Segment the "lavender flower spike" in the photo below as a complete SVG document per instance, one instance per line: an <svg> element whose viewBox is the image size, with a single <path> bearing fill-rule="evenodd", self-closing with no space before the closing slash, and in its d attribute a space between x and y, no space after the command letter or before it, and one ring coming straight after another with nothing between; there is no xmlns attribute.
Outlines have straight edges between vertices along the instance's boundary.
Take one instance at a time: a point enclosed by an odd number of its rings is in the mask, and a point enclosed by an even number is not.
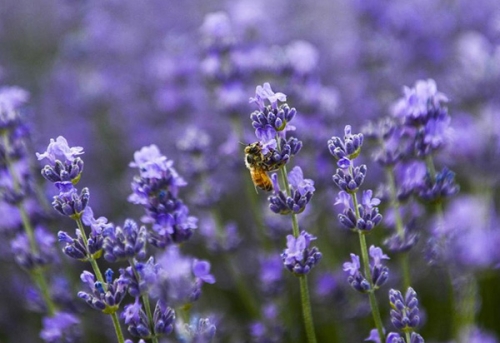
<svg viewBox="0 0 500 343"><path fill-rule="evenodd" d="M273 173L272 177L275 194L268 198L270 204L269 206L272 211L278 214L282 214L283 215L293 213L298 214L304 211L305 208L311 199L315 190L313 181L309 179L304 179L302 169L296 165L288 174L288 179L290 186L290 196L287 196L284 192L280 190L277 180L277 175Z"/></svg>
<svg viewBox="0 0 500 343"><path fill-rule="evenodd" d="M51 139L46 151L43 153L36 153L38 160L47 159L50 164L45 165L41 172L45 179L53 183L63 182L69 181L73 184L76 184L80 179L84 164L82 159L77 156L84 153L82 147L69 147L67 140L64 137L60 136L56 140Z"/></svg>
<svg viewBox="0 0 500 343"><path fill-rule="evenodd" d="M392 289L389 292L389 298L392 309L390 312L391 317L391 321L396 328L402 331L412 331L418 327L420 321L417 295L415 291L409 286L404 299L400 291Z"/></svg>
<svg viewBox="0 0 500 343"><path fill-rule="evenodd" d="M280 92L274 93L271 89L269 83L265 83L264 86L257 86L255 98L250 98L250 103L256 103L259 109L251 113L250 117L252 121L252 125L256 131L256 135L259 137L266 128L271 128L276 131L281 132L295 129L292 127L287 125L296 115L296 108L291 108L285 103L278 107L278 101L285 102L286 100L286 95ZM265 100L269 100L270 106L265 106Z"/></svg>
<svg viewBox="0 0 500 343"><path fill-rule="evenodd" d="M142 306L139 300L139 297L136 297L135 302L131 304L125 306L123 312L121 313L121 317L124 321L130 334L135 337L148 338L151 336L151 332L150 327L146 313L143 311Z"/></svg>
<svg viewBox="0 0 500 343"><path fill-rule="evenodd" d="M359 256L351 253L351 262L345 262L343 265L343 270L349 274L347 281L351 286L353 288L359 292L364 293L368 292L371 288L369 282L362 274L360 270L360 260Z"/></svg>
<svg viewBox="0 0 500 343"><path fill-rule="evenodd" d="M83 188L79 195L77 189L73 187L73 183L65 181L56 184L60 191L59 195L54 196L52 204L54 209L63 215L75 219L81 218L86 207L89 201L90 195L88 188Z"/></svg>
<svg viewBox="0 0 500 343"><path fill-rule="evenodd" d="M387 281L389 273L389 269L381 263L383 259L389 259L389 257L383 253L381 249L372 245L369 250L369 253L372 260L370 264L371 278L374 290L375 290L382 286ZM360 270L360 257L351 253L351 262L345 262L343 265L343 269L348 275L348 283L356 290L362 293L368 292L371 288L370 283L362 273Z"/></svg>
<svg viewBox="0 0 500 343"><path fill-rule="evenodd" d="M256 93L255 98L250 98L249 102L257 104L260 110L262 110L266 107L264 101L268 100L270 104L273 109L278 109L277 103L278 101L285 102L286 100L286 95L280 92L276 93L272 91L270 84L266 82L262 86L258 85L256 88Z"/></svg>
<svg viewBox="0 0 500 343"><path fill-rule="evenodd" d="M56 140L51 139L46 151L43 153L36 153L38 160L43 160L41 159L47 158L50 163L54 164L58 160L63 162L67 161L71 162L76 159L78 155L84 154L82 147L69 147L67 140L62 136L58 136Z"/></svg>
<svg viewBox="0 0 500 343"><path fill-rule="evenodd" d="M45 317L43 320L43 328L40 333L40 337L46 342L54 343L57 342L74 342L79 340L81 334L80 329L80 321L77 317L72 314L65 312L57 312L51 317Z"/></svg>
<svg viewBox="0 0 500 343"><path fill-rule="evenodd" d="M343 141L340 137L334 136L327 142L330 153L338 160L342 160L343 158L347 158L351 160L356 158L359 154L364 140L364 137L362 133L352 134L350 125L346 125L344 129L344 137Z"/></svg>
<svg viewBox="0 0 500 343"><path fill-rule="evenodd" d="M113 227L109 227L103 231L104 240L103 242L104 258L111 263L121 259L126 259L135 258L139 260L144 260L146 256L146 246L147 234L146 227L144 226L139 227L134 220L126 219L122 229L120 226Z"/></svg>
<svg viewBox="0 0 500 343"><path fill-rule="evenodd" d="M322 256L317 247L309 248L310 242L317 238L304 231L303 230L297 238L292 235L287 235L287 247L281 255L285 268L297 275L301 275L308 274L313 267L318 264Z"/></svg>
<svg viewBox="0 0 500 343"><path fill-rule="evenodd" d="M90 289L92 293L87 293L82 291L78 292L78 297L84 299L89 306L95 309L103 312L107 314L112 314L117 311L121 302L126 295L128 284L127 280L121 276L117 279L113 280L113 271L109 268L105 273L105 285L99 281L95 281L94 275L88 271L84 271L81 275L81 279Z"/></svg>

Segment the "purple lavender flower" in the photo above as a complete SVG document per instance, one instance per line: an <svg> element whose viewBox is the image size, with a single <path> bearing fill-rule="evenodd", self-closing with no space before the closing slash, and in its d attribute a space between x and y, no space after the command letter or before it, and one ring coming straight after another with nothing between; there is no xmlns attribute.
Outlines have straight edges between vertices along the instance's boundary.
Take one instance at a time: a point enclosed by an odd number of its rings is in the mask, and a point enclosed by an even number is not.
<svg viewBox="0 0 500 343"><path fill-rule="evenodd" d="M140 302L139 297L136 297L135 302L131 304L125 306L120 316L123 319L129 333L135 337L147 338L151 337L151 331L149 327L149 323L148 318L146 314L143 310Z"/></svg>
<svg viewBox="0 0 500 343"><path fill-rule="evenodd" d="M360 270L360 261L359 256L351 253L351 262L345 262L343 265L343 270L349 274L347 281L354 289L362 293L365 293L369 291L371 287L369 282L362 274Z"/></svg>
<svg viewBox="0 0 500 343"><path fill-rule="evenodd" d="M493 334L490 333L479 328L474 326L475 327L469 327L463 328L461 334L461 338L465 338L469 343L498 343L498 341Z"/></svg>
<svg viewBox="0 0 500 343"><path fill-rule="evenodd" d="M12 126L8 123L17 122L18 118L18 111L20 107L28 101L29 97L29 93L25 90L19 87L8 87L4 86L0 88L0 123L2 123L2 129Z"/></svg>
<svg viewBox="0 0 500 343"><path fill-rule="evenodd" d="M200 261L186 257L181 255L177 246L173 245L167 248L163 254L158 260L158 269L156 275L156 279L151 289L150 293L153 297L157 297L162 300L171 307L183 306L196 301L200 296L203 283L215 283L215 278L210 273L210 264L205 261Z"/></svg>
<svg viewBox="0 0 500 343"><path fill-rule="evenodd" d="M216 333L216 326L211 322L210 318L201 318L199 319L193 318L189 324L185 323L183 327L178 331L181 340L194 343L207 343L211 342L214 337Z"/></svg>
<svg viewBox="0 0 500 343"><path fill-rule="evenodd" d="M381 249L372 245L369 249L369 254L372 261L370 264L370 269L373 287L375 290L381 287L387 281L388 277L389 269L381 263L383 259L389 259L389 257L383 253ZM362 293L370 291L371 287L370 283L365 277L360 270L360 257L351 253L351 262L345 262L343 265L343 269L348 275L348 283L356 290Z"/></svg>
<svg viewBox="0 0 500 343"><path fill-rule="evenodd" d="M26 155L25 139L29 134L29 130L21 113L24 105L29 97L29 93L18 87L0 87L0 134L2 138L0 142L0 168L3 169L9 161L21 161Z"/></svg>
<svg viewBox="0 0 500 343"><path fill-rule="evenodd" d="M285 329L280 319L279 314L279 308L275 303L271 302L263 306L262 313L262 320L254 322L250 325L250 334L252 338L252 342L259 343L276 343L283 342L284 339Z"/></svg>
<svg viewBox="0 0 500 343"><path fill-rule="evenodd" d="M54 196L52 204L54 209L64 216L67 216L73 219L77 219L81 217L89 201L90 195L89 189L85 187L81 191L78 195L78 190L74 188L71 182L64 181L57 184L60 191L58 195Z"/></svg>
<svg viewBox="0 0 500 343"><path fill-rule="evenodd" d="M411 248L415 246L419 239L419 234L411 231L408 227L403 227L403 235L399 234L400 233L395 233L386 239L384 240L384 244L388 249L389 251L394 252L408 252Z"/></svg>
<svg viewBox="0 0 500 343"><path fill-rule="evenodd" d="M367 169L366 165L364 165L353 167L352 165L352 161L347 158L343 158L336 163L339 167L336 171L332 178L333 181L338 188L349 193L355 193L363 183L366 175Z"/></svg>
<svg viewBox="0 0 500 343"><path fill-rule="evenodd" d="M344 129L344 138L343 140L339 137L334 136L327 142L329 151L337 160L341 160L345 158L350 160L354 159L359 155L364 139L363 133L352 134L350 125L346 125Z"/></svg>
<svg viewBox="0 0 500 343"><path fill-rule="evenodd" d="M371 231L375 227L382 221L382 215L380 214L377 206L381 201L377 198L372 198L372 190L365 190L363 193L361 202L358 206L359 218L357 217L348 193L344 191L339 192L335 205L343 204L344 209L338 216L340 223L345 227L351 230Z"/></svg>
<svg viewBox="0 0 500 343"><path fill-rule="evenodd" d="M303 230L297 238L292 235L287 235L287 247L281 255L284 266L293 273L298 276L308 274L314 266L318 264L322 256L317 247L309 248L311 241L317 238Z"/></svg>
<svg viewBox="0 0 500 343"><path fill-rule="evenodd" d="M413 137L414 152L417 157L423 157L428 155L445 145L449 139L450 135L450 130L449 125L451 121L446 108L441 104L447 102L446 96L437 91L436 83L432 80L422 81L416 81L415 88L404 87L405 97L401 99L394 105L393 112L394 116L400 119L404 131Z"/></svg>
<svg viewBox="0 0 500 343"><path fill-rule="evenodd" d="M369 337L366 338L365 341L370 341L376 343L381 343L380 337L377 329L375 328L370 331L370 333Z"/></svg>
<svg viewBox="0 0 500 343"><path fill-rule="evenodd" d="M286 102L286 95L280 92L276 93L272 91L270 84L266 82L263 86L257 85L255 93L256 93L255 98L250 98L250 103L256 103L261 111L267 108L266 103L265 105L265 100L269 101L270 105L272 109L278 109L278 101L282 102Z"/></svg>
<svg viewBox="0 0 500 343"><path fill-rule="evenodd" d="M455 173L445 167L442 171L438 172L433 179L429 173L427 173L423 181L420 185L416 190L417 194L419 198L427 202L433 203L441 201L445 198L447 198L458 193L459 187L455 181Z"/></svg>
<svg viewBox="0 0 500 343"><path fill-rule="evenodd" d="M278 108L278 101L282 102L286 102L286 95L280 92L276 93L273 92L269 83L264 83L264 86L257 86L255 98L250 98L250 103L256 103L259 109L251 113L250 117L252 121L252 126L254 127L256 136L259 138L263 136L264 132L271 130L274 134L280 132L292 129L286 125L295 117L296 113L295 108L290 108L286 103L281 105ZM270 105L266 106L265 100L269 101Z"/></svg>
<svg viewBox="0 0 500 343"><path fill-rule="evenodd" d="M400 336L398 333L396 333L392 332L388 334L386 341L386 343L405 343L405 338Z"/></svg>
<svg viewBox="0 0 500 343"><path fill-rule="evenodd" d="M71 237L68 233L61 231L58 232L58 238L59 242L64 242L65 244L63 251L66 255L72 258L84 261L91 257L97 258L101 256L104 238L103 235L103 231L110 227L105 217L100 217L98 220L94 219L92 209L87 206L82 216L85 224L90 225L91 230L87 238L83 238L81 230L76 228L75 232L76 238Z"/></svg>
<svg viewBox="0 0 500 343"><path fill-rule="evenodd" d="M30 242L26 233L19 233L11 242L11 248L17 263L22 267L29 270L52 263L57 260L57 255L55 254L54 245L55 239L53 235L48 233L47 230L40 226L37 226L34 230L34 237L37 247L37 251L34 252L30 244Z"/></svg>
<svg viewBox="0 0 500 343"><path fill-rule="evenodd" d="M413 124L414 123L426 123L430 117L431 114L442 109L440 104L447 102L448 98L437 90L437 86L434 80L430 79L426 80L420 80L416 82L414 88L404 87L404 98L400 99L394 106L393 111L395 116L403 119L405 123Z"/></svg>
<svg viewBox="0 0 500 343"><path fill-rule="evenodd" d="M396 165L394 170L399 186L397 192L397 197L399 201L403 201L407 199L419 189L421 188L425 189L423 186L424 179L428 176L427 168L424 162L419 160L414 160L406 163L400 163Z"/></svg>
<svg viewBox="0 0 500 343"><path fill-rule="evenodd" d="M200 235L202 236L209 250L215 252L231 252L237 249L242 241L242 238L239 233L237 224L234 222L227 222L222 228L216 227L220 224L217 224L214 217L210 215L208 215L201 220L200 219L201 224L199 230Z"/></svg>
<svg viewBox="0 0 500 343"><path fill-rule="evenodd" d="M372 277L372 281L375 289L379 288L387 281L389 273L389 269L382 264L382 260L390 258L387 255L383 253L382 249L378 247L372 245L369 249L369 254L372 260L370 264L371 273Z"/></svg>
<svg viewBox="0 0 500 343"><path fill-rule="evenodd" d="M127 280L128 284L128 291L130 295L134 297L138 297L149 292L156 285L158 277L158 273L160 269L160 265L156 264L153 255L145 262L135 262L134 266L130 266L126 268L118 270L122 277Z"/></svg>
<svg viewBox="0 0 500 343"><path fill-rule="evenodd" d="M414 145L413 135L406 129L394 118L390 117L386 117L375 123L371 122L362 129L365 137L377 141L380 146L373 152L373 160L383 166L394 166L413 153Z"/></svg>
<svg viewBox="0 0 500 343"><path fill-rule="evenodd" d="M82 272L80 278L90 289L92 293L87 293L82 291L78 292L78 297L82 298L92 308L107 314L115 313L118 309L121 302L126 294L128 286L128 281L121 276L113 281L113 271L109 268L105 273L105 284L99 281L95 281L95 278L93 274L87 271Z"/></svg>
<svg viewBox="0 0 500 343"><path fill-rule="evenodd" d="M120 226L110 227L103 232L104 239L103 244L104 258L110 262L114 262L120 259L128 259L135 258L139 260L144 260L146 256L146 246L147 234L146 227L144 226L139 227L132 219L126 219L122 229Z"/></svg>
<svg viewBox="0 0 500 343"><path fill-rule="evenodd" d="M235 42L234 31L230 20L227 14L221 11L207 14L200 29L206 44L208 47L210 52L218 53L223 52L232 46Z"/></svg>
<svg viewBox="0 0 500 343"><path fill-rule="evenodd" d="M44 153L36 153L38 160L47 159L49 163L42 170L42 175L49 181L57 185L60 182L70 182L75 185L80 179L84 164L80 157L77 156L84 153L82 147L69 147L67 140L64 137L60 136L55 140L51 138L49 145Z"/></svg>
<svg viewBox="0 0 500 343"><path fill-rule="evenodd" d="M81 336L80 327L80 321L77 317L72 314L65 312L56 312L53 316L49 317L44 317L43 322L43 327L40 333L40 337L47 343L53 343L74 342L79 340L77 339Z"/></svg>
<svg viewBox="0 0 500 343"><path fill-rule="evenodd" d="M392 332L388 334L386 341L386 343L407 343L404 337L397 333ZM410 342L408 343L424 343L424 339L418 334L414 332L412 332L410 336Z"/></svg>
<svg viewBox="0 0 500 343"><path fill-rule="evenodd" d="M398 330L405 331L409 330L413 331L417 328L420 322L417 294L411 287L409 287L403 299L403 297L400 291L392 289L389 292L389 298L392 309L390 313L391 315L391 322Z"/></svg>
<svg viewBox="0 0 500 343"><path fill-rule="evenodd" d="M150 244L163 248L172 243L179 243L187 240L191 237L193 230L197 228L197 218L189 216L189 210L185 204L177 197L179 188L185 186L186 182L180 177L172 166L173 162L168 160L159 150L155 145L143 148L134 154L134 161L129 166L139 168L140 175L134 177L132 184L133 193L129 197L130 202L144 206L146 210L146 215L142 219L143 222L152 224L153 231L149 237Z"/></svg>
<svg viewBox="0 0 500 343"><path fill-rule="evenodd" d="M431 248L435 249L433 258L439 258L438 261L455 266L461 270L483 270L499 265L500 261L500 255L498 251L498 245L500 241L500 234L497 229L498 216L487 199L479 196L466 195L457 198L450 202L445 211L442 220L436 218L431 238Z"/></svg>
<svg viewBox="0 0 500 343"><path fill-rule="evenodd" d="M283 262L281 257L275 254L272 254L268 256L259 256L260 271L259 276L260 281L259 285L262 290L264 294L270 296L279 294L283 288Z"/></svg>
<svg viewBox="0 0 500 343"><path fill-rule="evenodd" d="M154 331L156 335L169 335L173 331L176 317L173 309L167 306L162 300L158 300L153 314L153 319Z"/></svg>
<svg viewBox="0 0 500 343"><path fill-rule="evenodd" d="M270 204L269 207L275 213L284 215L292 213L298 214L303 212L313 195L315 190L313 181L309 179L304 179L302 169L296 165L288 174L288 182L290 186L290 194L288 197L286 193L280 190L277 180L277 174L273 174L272 177L274 188L274 194L268 198Z"/></svg>

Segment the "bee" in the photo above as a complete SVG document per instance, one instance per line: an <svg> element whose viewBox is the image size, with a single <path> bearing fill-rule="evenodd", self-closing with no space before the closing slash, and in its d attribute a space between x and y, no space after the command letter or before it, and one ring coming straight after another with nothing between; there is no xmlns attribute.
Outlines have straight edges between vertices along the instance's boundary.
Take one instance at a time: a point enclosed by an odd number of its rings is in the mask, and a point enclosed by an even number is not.
<svg viewBox="0 0 500 343"><path fill-rule="evenodd" d="M262 146L260 142L256 142L247 145L244 150L245 154L245 166L249 169L251 177L255 187L258 187L266 191L273 191L273 185L271 180L267 172L270 169L266 166L265 162L267 158L262 152Z"/></svg>

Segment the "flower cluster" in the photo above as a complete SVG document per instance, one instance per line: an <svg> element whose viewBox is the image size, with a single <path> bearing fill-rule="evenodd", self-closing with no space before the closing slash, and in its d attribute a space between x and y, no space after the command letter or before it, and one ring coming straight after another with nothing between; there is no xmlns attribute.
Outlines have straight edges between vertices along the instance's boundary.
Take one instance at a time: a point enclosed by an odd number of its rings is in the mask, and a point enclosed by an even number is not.
<svg viewBox="0 0 500 343"><path fill-rule="evenodd" d="M297 238L292 235L287 235L287 247L281 255L285 268L297 275L301 275L308 274L313 267L318 264L322 256L317 247L309 248L311 242L317 238L304 231L303 230Z"/></svg>
<svg viewBox="0 0 500 343"><path fill-rule="evenodd" d="M152 231L148 238L150 243L158 247L165 247L172 243L180 243L189 239L197 225L197 218L189 215L189 209L178 196L179 189L187 184L180 176L173 167L173 162L161 154L157 146L152 145L134 153L134 162L130 162L130 166L139 170L139 175L135 176L132 183L133 192L129 197L129 202L145 207L146 215L141 219L145 223L152 224Z"/></svg>
<svg viewBox="0 0 500 343"><path fill-rule="evenodd" d="M381 248L372 245L369 249L369 254L371 258L371 262L369 268L370 272L370 276L364 275L360 270L361 265L359 256L351 253L351 262L345 262L343 265L343 269L348 275L348 283L356 290L362 293L365 293L377 289L387 282L389 273L389 269L382 264L382 260L390 258L385 254L384 254Z"/></svg>
<svg viewBox="0 0 500 343"><path fill-rule="evenodd" d="M304 179L302 170L299 166L295 166L288 174L288 180L290 188L290 195L287 195L284 191L280 189L277 174L273 174L271 178L273 185L273 195L268 198L270 204L269 208L275 213L284 215L292 213L298 214L304 211L304 210L311 199L315 190L313 181L309 179Z"/></svg>
<svg viewBox="0 0 500 343"><path fill-rule="evenodd" d="M423 343L424 341L422 337L414 331L418 328L420 321L417 294L410 286L407 291L404 298L400 291L392 289L389 292L389 296L390 304L392 308L390 314L392 323L396 329L405 333L411 333L411 343ZM394 343L405 342L404 338L397 333L390 332L387 337L387 343Z"/></svg>
<svg viewBox="0 0 500 343"><path fill-rule="evenodd" d="M158 300L152 318L153 322L152 329L150 327L147 315L144 311L142 305L137 297L134 303L125 306L121 316L127 326L129 333L135 337L146 339L157 336L170 334L174 328L175 318L175 313L173 309L165 305L164 301Z"/></svg>
<svg viewBox="0 0 500 343"><path fill-rule="evenodd" d="M342 205L343 207L342 213L338 214L339 221L343 226L351 230L355 231L359 230L365 232L369 232L379 224L382 219L382 215L380 214L377 206L381 203L378 198L372 198L373 191L369 190L364 190L362 196L361 202L355 209L353 205L351 196L346 191L340 191L336 199L335 205Z"/></svg>
<svg viewBox="0 0 500 343"><path fill-rule="evenodd" d="M110 226L103 231L104 240L102 245L105 259L110 262L114 262L121 259L128 259L135 258L139 260L144 260L146 256L146 249L147 233L145 225L140 227L131 219L127 219L122 228L118 226L114 227Z"/></svg>
<svg viewBox="0 0 500 343"><path fill-rule="evenodd" d="M67 140L60 135L56 140L51 139L49 145L44 153L36 153L38 160L46 159L49 163L43 167L42 174L46 180L53 183L59 191L58 195L54 196L52 204L55 210L64 216L67 216L73 219L80 219L89 201L90 195L88 188L83 188L79 195L77 189L74 187L80 179L83 168L83 160L77 156L83 154L83 148L79 147L69 147Z"/></svg>
<svg viewBox="0 0 500 343"><path fill-rule="evenodd" d="M113 280L113 271L109 268L105 273L105 283L95 280L95 275L87 271L82 272L80 277L83 283L85 283L91 291L91 293L80 291L77 296L81 298L92 308L105 313L110 314L117 311L121 302L124 298L127 292L128 282L123 276Z"/></svg>
<svg viewBox="0 0 500 343"><path fill-rule="evenodd" d="M37 243L37 251L33 251L31 245L29 237L26 233L19 233L11 242L11 248L17 263L22 267L28 270L47 265L57 261L57 255L53 253L54 247L55 237L49 234L45 228L41 226L37 226L34 230L34 239Z"/></svg>
<svg viewBox="0 0 500 343"><path fill-rule="evenodd" d="M105 217L101 217L97 220L94 218L92 209L88 206L82 216L83 223L91 228L90 232L87 237L85 232L80 228L75 230L76 239L63 231L59 231L57 236L59 241L64 243L63 252L68 256L72 258L84 261L93 258L98 258L101 256L104 239L103 234L103 230L109 227L110 225Z"/></svg>

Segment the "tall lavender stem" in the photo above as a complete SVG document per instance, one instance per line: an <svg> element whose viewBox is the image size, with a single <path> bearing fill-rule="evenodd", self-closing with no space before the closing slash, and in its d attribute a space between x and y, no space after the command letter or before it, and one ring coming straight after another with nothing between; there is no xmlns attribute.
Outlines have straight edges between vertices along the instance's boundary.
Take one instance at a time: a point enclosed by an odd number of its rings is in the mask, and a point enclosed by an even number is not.
<svg viewBox="0 0 500 343"><path fill-rule="evenodd" d="M304 324L308 341L310 343L316 343L316 337L312 313L309 293L307 280L307 276L305 274L299 276L302 309ZM287 171L286 166L281 167L281 177L283 181L287 195L291 195L290 184L289 186ZM292 231L295 238L299 237L299 229L297 217L296 213L292 213Z"/></svg>
<svg viewBox="0 0 500 343"><path fill-rule="evenodd" d="M403 222L401 215L400 208L400 203L397 197L397 193L395 177L393 168L389 167L385 167L385 171L390 193L390 203L394 211L394 216L396 231L400 238L403 240L405 234ZM411 281L409 261L408 253L403 251L400 255L400 260L403 277L403 289L407 289L411 286Z"/></svg>
<svg viewBox="0 0 500 343"><path fill-rule="evenodd" d="M375 325L377 329L380 338L382 341L384 336L384 331L380 313L377 301L374 292L374 286L371 271L369 267L368 252L365 234L360 230L358 230L358 234L360 245L361 250L361 254L365 276L367 276L367 279L370 284L370 290L368 291L369 299L371 310ZM357 220L361 218L359 211L357 197L355 193L351 195L354 206Z"/></svg>
<svg viewBox="0 0 500 343"><path fill-rule="evenodd" d="M56 306L51 298L49 288L43 272L38 267L30 271L30 274L33 280L40 290L41 294L46 305L49 316L53 316L56 311ZM19 211L23 225L24 230L28 239L32 253L36 255L39 249L35 237L31 222L22 202L18 202L16 205ZM17 174L14 169L8 153L10 144L8 135L2 133L5 150L5 161L10 175L11 175L14 191L19 192L21 188Z"/></svg>

